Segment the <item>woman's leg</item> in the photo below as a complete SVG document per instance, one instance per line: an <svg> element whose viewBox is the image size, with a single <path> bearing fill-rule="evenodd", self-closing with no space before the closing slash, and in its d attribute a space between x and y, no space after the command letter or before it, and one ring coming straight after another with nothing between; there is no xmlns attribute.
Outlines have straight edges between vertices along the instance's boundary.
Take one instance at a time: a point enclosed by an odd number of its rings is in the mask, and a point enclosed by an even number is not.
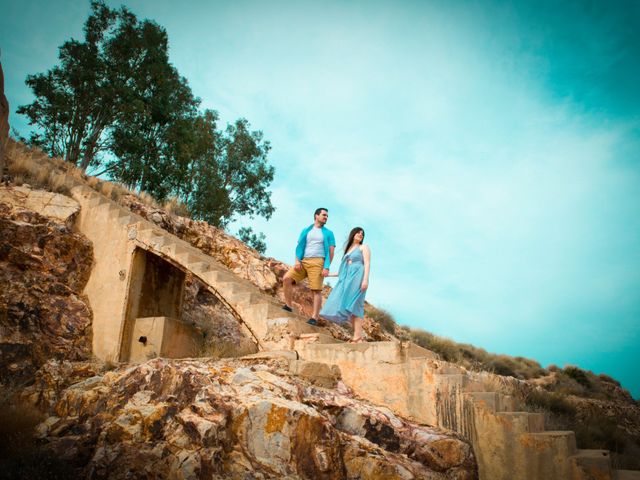
<svg viewBox="0 0 640 480"><path fill-rule="evenodd" d="M353 327L353 337L352 341L358 341L363 339L363 327L362 329L363 322L363 318L359 317L352 316L351 319Z"/></svg>

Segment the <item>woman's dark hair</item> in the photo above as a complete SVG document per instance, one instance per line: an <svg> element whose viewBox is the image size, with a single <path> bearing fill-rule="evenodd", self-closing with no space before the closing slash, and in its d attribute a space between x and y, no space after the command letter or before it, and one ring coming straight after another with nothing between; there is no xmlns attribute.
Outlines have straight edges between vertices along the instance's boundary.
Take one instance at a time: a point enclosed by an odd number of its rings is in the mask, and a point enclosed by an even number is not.
<svg viewBox="0 0 640 480"><path fill-rule="evenodd" d="M365 233L362 227L356 227L351 230L351 231L348 238L344 252L346 254L352 245L354 240L355 235L359 232L362 232L363 236L362 244L364 243L364 239Z"/></svg>

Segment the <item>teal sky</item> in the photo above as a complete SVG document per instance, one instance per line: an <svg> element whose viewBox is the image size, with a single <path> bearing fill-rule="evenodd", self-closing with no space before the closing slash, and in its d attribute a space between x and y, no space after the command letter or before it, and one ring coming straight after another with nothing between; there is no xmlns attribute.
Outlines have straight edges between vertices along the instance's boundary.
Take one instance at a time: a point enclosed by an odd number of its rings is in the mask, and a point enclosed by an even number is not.
<svg viewBox="0 0 640 480"><path fill-rule="evenodd" d="M274 144L270 159L276 170L272 199L277 210L271 221L242 221L266 233L269 255L291 263L296 236L318 206L330 208L329 224L341 245L352 226L363 226L373 253L369 301L392 312L399 322L496 352L535 358L545 366L572 364L617 378L640 399L640 137L640 4L636 1L535 1L523 2L470 1L184 2L124 1L139 18L152 18L168 30L172 61L207 107L218 110L224 123L244 116ZM0 47L11 109L33 100L23 81L28 73L42 72L57 63L57 48L69 37L80 37L90 2L59 0L53 2L0 0ZM26 120L12 113L11 125L24 134L27 130Z"/></svg>

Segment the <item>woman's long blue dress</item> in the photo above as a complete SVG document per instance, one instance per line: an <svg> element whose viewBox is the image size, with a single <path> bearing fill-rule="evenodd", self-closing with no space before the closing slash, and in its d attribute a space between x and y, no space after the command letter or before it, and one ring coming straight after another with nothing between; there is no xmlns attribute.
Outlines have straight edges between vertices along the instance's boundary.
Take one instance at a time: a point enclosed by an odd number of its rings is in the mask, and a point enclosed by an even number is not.
<svg viewBox="0 0 640 480"><path fill-rule="evenodd" d="M332 290L319 315L328 320L340 323L344 323L350 320L351 316L364 317L364 303L366 292L361 291L361 286L364 275L364 259L360 247L358 247L346 255L344 255L340 266L338 280L335 286Z"/></svg>

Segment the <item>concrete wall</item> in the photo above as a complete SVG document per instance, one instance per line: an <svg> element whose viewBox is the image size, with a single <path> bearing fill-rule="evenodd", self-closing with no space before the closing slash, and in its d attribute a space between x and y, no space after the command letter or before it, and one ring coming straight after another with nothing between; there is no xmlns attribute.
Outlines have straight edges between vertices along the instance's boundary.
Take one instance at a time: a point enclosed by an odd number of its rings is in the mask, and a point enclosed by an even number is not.
<svg viewBox="0 0 640 480"><path fill-rule="evenodd" d="M94 266L84 293L88 296L93 313L93 352L99 359L115 361L120 361L120 350L124 329L125 310L127 303L133 254L136 246L128 237L127 230L116 224L118 228L114 227L109 218L108 203L91 208L89 193L83 189L73 189L73 196L82 206L76 222L77 228L93 242Z"/></svg>
<svg viewBox="0 0 640 480"><path fill-rule="evenodd" d="M142 362L155 357L180 358L197 357L202 343L201 338L197 333L194 328L178 320L168 317L150 317L146 318L136 318L131 341L129 362Z"/></svg>

